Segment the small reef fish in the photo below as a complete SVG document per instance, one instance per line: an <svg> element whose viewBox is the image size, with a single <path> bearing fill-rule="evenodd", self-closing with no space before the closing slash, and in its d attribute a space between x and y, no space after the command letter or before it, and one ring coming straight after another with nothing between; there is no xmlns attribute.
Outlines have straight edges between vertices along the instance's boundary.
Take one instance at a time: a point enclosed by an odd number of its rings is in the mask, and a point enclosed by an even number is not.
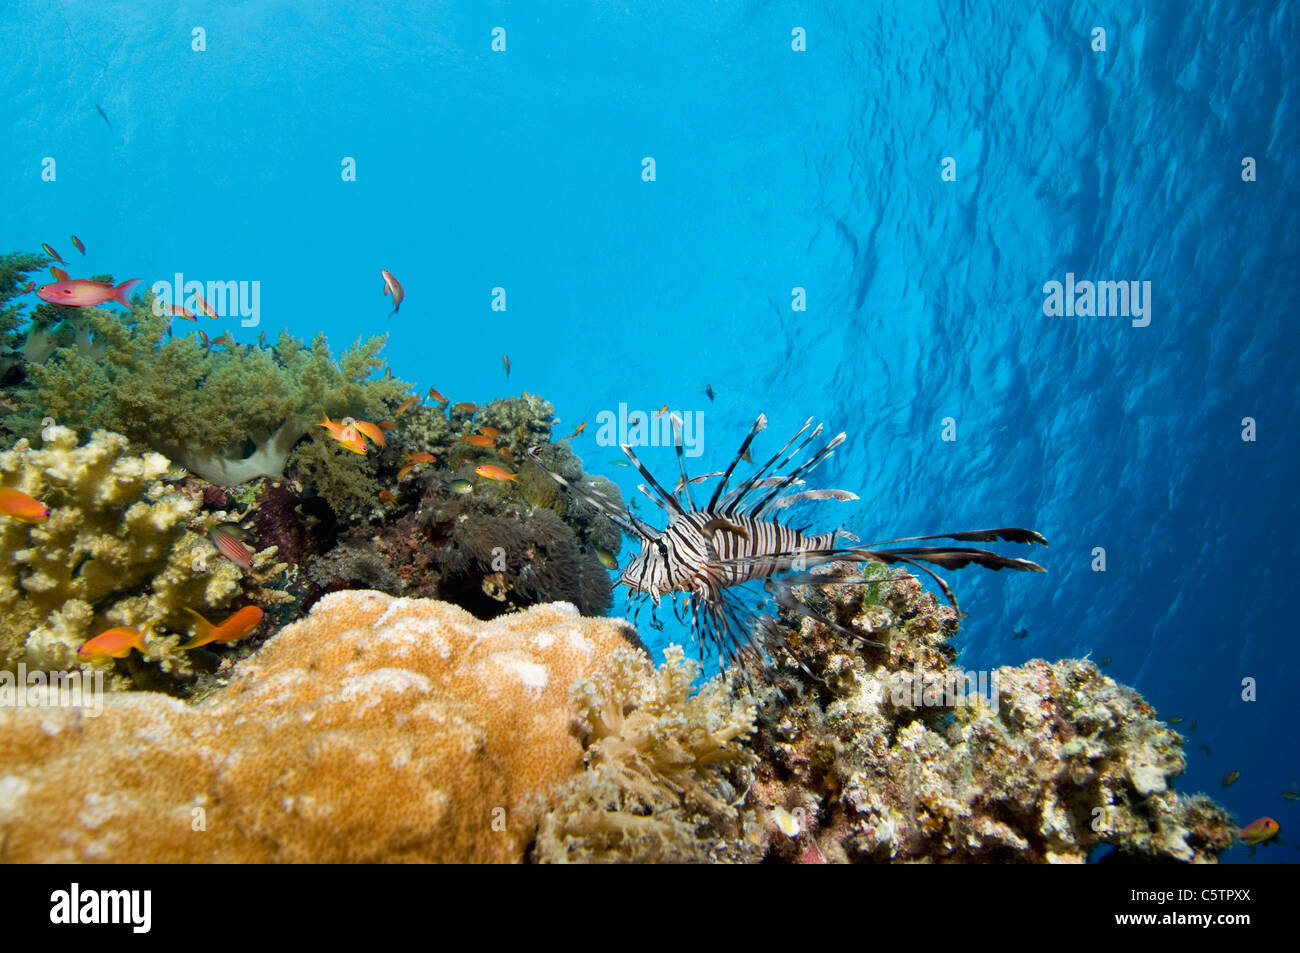
<svg viewBox="0 0 1300 953"><path fill-rule="evenodd" d="M170 304L163 304L163 310L174 316L193 322L197 320L195 314L187 308L182 305Z"/></svg>
<svg viewBox="0 0 1300 953"><path fill-rule="evenodd" d="M409 398L399 405L393 414L397 417L401 416L419 401L419 396L414 396Z"/></svg>
<svg viewBox="0 0 1300 953"><path fill-rule="evenodd" d="M496 481L513 481L517 482L517 474L511 472L499 466L491 464L483 464L475 467L475 473L488 479Z"/></svg>
<svg viewBox="0 0 1300 953"><path fill-rule="evenodd" d="M92 638L78 648L76 653L79 658L90 660L97 660L125 658L133 648L143 653L145 651L143 642L146 635L152 635L153 622L149 621L142 630L127 626L111 628Z"/></svg>
<svg viewBox="0 0 1300 953"><path fill-rule="evenodd" d="M458 494L467 494L473 491L473 486L471 482L465 479L457 479L450 482L448 486L451 491Z"/></svg>
<svg viewBox="0 0 1300 953"><path fill-rule="evenodd" d="M610 462L610 466L627 467L631 464L626 460L615 460Z"/></svg>
<svg viewBox="0 0 1300 953"><path fill-rule="evenodd" d="M669 406L670 405L666 404L654 412L653 418L656 418L668 412L669 410Z"/></svg>
<svg viewBox="0 0 1300 953"><path fill-rule="evenodd" d="M412 454L408 454L404 456L404 460L409 463L416 464L434 463L437 459L436 456L428 452L420 452Z"/></svg>
<svg viewBox="0 0 1300 953"><path fill-rule="evenodd" d="M367 448L365 442L357 433L355 428L341 423L332 421L326 414L323 421L318 425L327 429L333 439L346 449L360 455L367 455Z"/></svg>
<svg viewBox="0 0 1300 953"><path fill-rule="evenodd" d="M563 439L574 439L583 433L586 428L587 424L584 422L578 425L572 434Z"/></svg>
<svg viewBox="0 0 1300 953"><path fill-rule="evenodd" d="M55 280L57 282L66 282L71 280L67 271L56 266L51 266L50 271L51 275Z"/></svg>
<svg viewBox="0 0 1300 953"><path fill-rule="evenodd" d="M1284 791L1279 794L1285 800L1294 802L1296 801L1300 801L1300 792L1294 791Z"/></svg>
<svg viewBox="0 0 1300 953"><path fill-rule="evenodd" d="M82 241L75 235L71 235L70 240L83 257L86 253L86 249Z"/></svg>
<svg viewBox="0 0 1300 953"><path fill-rule="evenodd" d="M381 273L384 283L383 293L386 297L391 293L395 307L389 315L390 318L397 313L399 308L405 297L404 289L400 282L386 269L381 269Z"/></svg>
<svg viewBox="0 0 1300 953"><path fill-rule="evenodd" d="M705 391L704 392L710 401L715 401L715 393L710 385L706 385Z"/></svg>
<svg viewBox="0 0 1300 953"><path fill-rule="evenodd" d="M195 304L201 313L213 319L218 319L219 315L206 301L201 295L195 294Z"/></svg>
<svg viewBox="0 0 1300 953"><path fill-rule="evenodd" d="M381 502L388 503L393 503L397 500L393 493L386 489L381 489L378 494L378 498Z"/></svg>
<svg viewBox="0 0 1300 953"><path fill-rule="evenodd" d="M265 347L265 343L266 331L264 330L259 334L258 341L258 347Z"/></svg>
<svg viewBox="0 0 1300 953"><path fill-rule="evenodd" d="M1181 716L1175 716L1168 719L1168 724L1178 724L1182 723L1185 719Z"/></svg>
<svg viewBox="0 0 1300 953"><path fill-rule="evenodd" d="M611 553L606 550L597 547L594 552L598 559L605 568L611 570L618 570L618 563L616 557Z"/></svg>
<svg viewBox="0 0 1300 953"><path fill-rule="evenodd" d="M127 296L131 290L142 279L133 279L123 282L116 287L108 284L84 279L77 279L44 285L37 290L38 296L49 303L73 307L96 306L113 300L130 309L130 303Z"/></svg>
<svg viewBox="0 0 1300 953"><path fill-rule="evenodd" d="M112 125L106 114L100 105L97 103L95 107L97 112L109 127L110 131L114 131Z"/></svg>
<svg viewBox="0 0 1300 953"><path fill-rule="evenodd" d="M379 421L378 425L382 431L390 431L396 428L396 422L390 420Z"/></svg>
<svg viewBox="0 0 1300 953"><path fill-rule="evenodd" d="M246 570L251 570L253 566L253 553L238 537L235 533L223 527L217 526L210 531L210 539L219 552L232 562Z"/></svg>
<svg viewBox="0 0 1300 953"><path fill-rule="evenodd" d="M493 446L494 442L492 438L484 434L471 434L465 436L464 440L471 445L477 447L489 447Z"/></svg>
<svg viewBox="0 0 1300 953"><path fill-rule="evenodd" d="M45 505L31 496L16 489L5 487L0 487L0 514L24 523L33 524L43 523L48 518L49 510Z"/></svg>
<svg viewBox="0 0 1300 953"><path fill-rule="evenodd" d="M362 420L355 420L354 423L356 430L366 437L369 441L382 449L386 446L386 440L383 430L375 424Z"/></svg>
<svg viewBox="0 0 1300 953"><path fill-rule="evenodd" d="M264 611L256 606L248 606L239 610L218 625L214 625L197 612L187 608L185 611L195 618L194 638L179 647L184 650L195 648L214 642L229 644L246 637L258 627L264 618Z"/></svg>
<svg viewBox="0 0 1300 953"><path fill-rule="evenodd" d="M508 355L503 354L503 368L508 379L511 367L510 362Z"/></svg>
<svg viewBox="0 0 1300 953"><path fill-rule="evenodd" d="M1238 780L1241 774L1240 770L1234 770L1227 773L1222 780L1222 785L1225 787L1229 787Z"/></svg>
<svg viewBox="0 0 1300 953"><path fill-rule="evenodd" d="M443 395L434 387L430 387L428 394L428 398L442 406L444 406L448 403L448 399Z"/></svg>
<svg viewBox="0 0 1300 953"><path fill-rule="evenodd" d="M716 471L693 477L685 481L679 480L674 492L679 494L689 484L699 483L711 478L723 475L723 471Z"/></svg>
<svg viewBox="0 0 1300 953"><path fill-rule="evenodd" d="M1204 751L1207 757L1212 756L1212 752L1210 748L1207 744L1200 744L1198 747Z"/></svg>
<svg viewBox="0 0 1300 953"><path fill-rule="evenodd" d="M454 405L451 409L472 414L476 412L477 408L476 404L472 402L462 402Z"/></svg>
<svg viewBox="0 0 1300 953"><path fill-rule="evenodd" d="M1013 630L1013 640L1022 640L1028 637L1029 633L1027 628L1023 627L1019 630Z"/></svg>
<svg viewBox="0 0 1300 953"><path fill-rule="evenodd" d="M495 428L489 426L479 427L479 433L483 434L495 440L496 438L500 436L500 431Z"/></svg>
<svg viewBox="0 0 1300 953"><path fill-rule="evenodd" d="M1265 816L1257 819L1238 831L1240 838L1249 846L1256 846L1276 836L1280 830L1280 826L1278 822L1270 817Z"/></svg>
<svg viewBox="0 0 1300 953"><path fill-rule="evenodd" d="M67 264L65 260L47 243L41 243L41 247L46 254L61 264Z"/></svg>
<svg viewBox="0 0 1300 953"><path fill-rule="evenodd" d="M497 449L504 458L513 466L517 468L518 464L512 452L507 447L498 447Z"/></svg>
<svg viewBox="0 0 1300 953"><path fill-rule="evenodd" d="M211 349L212 343L204 331L200 329L196 333L205 349Z"/></svg>
<svg viewBox="0 0 1300 953"><path fill-rule="evenodd" d="M400 482L406 478L411 473L415 467L415 464L406 464L397 470L396 480Z"/></svg>

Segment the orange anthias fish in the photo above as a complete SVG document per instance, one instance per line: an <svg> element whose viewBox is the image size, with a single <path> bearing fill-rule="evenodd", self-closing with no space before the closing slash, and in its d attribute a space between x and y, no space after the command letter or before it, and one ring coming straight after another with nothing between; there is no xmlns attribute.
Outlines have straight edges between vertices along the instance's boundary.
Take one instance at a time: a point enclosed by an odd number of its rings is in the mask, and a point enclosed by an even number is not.
<svg viewBox="0 0 1300 953"><path fill-rule="evenodd" d="M100 660L112 658L125 658L133 648L143 653L145 651L143 643L144 637L152 634L153 621L149 621L142 630L127 626L111 628L92 638L78 648L76 653L78 657L84 660Z"/></svg>
<svg viewBox="0 0 1300 953"><path fill-rule="evenodd" d="M495 440L500 435L500 431L495 428L487 426L479 428L479 432Z"/></svg>
<svg viewBox="0 0 1300 953"><path fill-rule="evenodd" d="M1230 786L1238 780L1241 774L1240 770L1234 770L1229 772L1223 777L1222 782L1223 786L1226 787Z"/></svg>
<svg viewBox="0 0 1300 953"><path fill-rule="evenodd" d="M256 606L248 606L239 610L218 625L214 625L192 609L184 610L195 618L194 638L179 648L190 649L202 646L213 642L232 643L248 636L259 626L264 616L263 610Z"/></svg>
<svg viewBox="0 0 1300 953"><path fill-rule="evenodd" d="M517 474L511 472L499 466L492 464L484 464L476 467L475 472L481 476L496 481L517 481Z"/></svg>
<svg viewBox="0 0 1300 953"><path fill-rule="evenodd" d="M44 285L37 289L38 296L49 303L73 307L95 306L111 301L115 301L130 309L130 303L127 297L131 290L142 279L134 279L123 282L115 288L111 285L84 279L76 279Z"/></svg>
<svg viewBox="0 0 1300 953"><path fill-rule="evenodd" d="M83 243L76 235L72 235L71 240L73 244L83 256L87 253Z"/></svg>
<svg viewBox="0 0 1300 953"><path fill-rule="evenodd" d="M429 390L428 395L429 399L434 401L441 405L445 406L448 402L448 399L432 386Z"/></svg>
<svg viewBox="0 0 1300 953"><path fill-rule="evenodd" d="M35 524L43 523L48 517L50 510L39 501L27 494L15 489L6 487L0 487L0 514L24 523Z"/></svg>
<svg viewBox="0 0 1300 953"><path fill-rule="evenodd" d="M220 315L206 301L201 295L195 294L195 303L200 312L213 319L218 319Z"/></svg>
<svg viewBox="0 0 1300 953"><path fill-rule="evenodd" d="M244 569L249 570L253 569L253 553L235 534L228 529L219 526L213 528L210 533L210 538L220 553L232 562Z"/></svg>
<svg viewBox="0 0 1300 953"><path fill-rule="evenodd" d="M332 421L326 414L323 421L318 425L327 429L333 439L346 449L360 455L367 455L367 448L365 442L359 435L354 426Z"/></svg>
<svg viewBox="0 0 1300 953"><path fill-rule="evenodd" d="M1255 846L1264 842L1277 835L1280 830L1280 824L1272 818L1266 816L1257 819L1238 831L1238 835L1247 845Z"/></svg>
<svg viewBox="0 0 1300 953"><path fill-rule="evenodd" d="M505 447L499 447L498 449L504 458L508 460L512 466L517 466L515 458L509 449Z"/></svg>
<svg viewBox="0 0 1300 953"><path fill-rule="evenodd" d="M574 432L564 439L574 439L583 433L587 426L585 422L578 425Z"/></svg>
<svg viewBox="0 0 1300 953"><path fill-rule="evenodd" d="M382 429L374 424L363 420L355 420L354 423L356 430L366 437L373 444L381 448L386 447L386 439Z"/></svg>
<svg viewBox="0 0 1300 953"><path fill-rule="evenodd" d="M473 414L477 409L477 405L472 402L463 402L453 405L452 409Z"/></svg>
<svg viewBox="0 0 1300 953"><path fill-rule="evenodd" d="M437 458L432 454L428 452L418 452L413 454L407 454L404 458L408 463L416 464L435 463Z"/></svg>
<svg viewBox="0 0 1300 953"><path fill-rule="evenodd" d="M394 413L395 417L400 417L402 415L419 401L418 395L413 397L409 398L400 405L398 407Z"/></svg>
<svg viewBox="0 0 1300 953"><path fill-rule="evenodd" d="M472 446L481 447L492 447L494 442L493 439L485 434L472 434L464 436L464 440Z"/></svg>
<svg viewBox="0 0 1300 953"><path fill-rule="evenodd" d="M396 428L396 422L390 420L379 421L378 425L382 431L390 431Z"/></svg>
<svg viewBox="0 0 1300 953"><path fill-rule="evenodd" d="M378 498L381 502L390 503L395 502L396 498L388 489L381 489L378 494Z"/></svg>
<svg viewBox="0 0 1300 953"><path fill-rule="evenodd" d="M71 280L67 271L56 266L51 266L49 270L56 282L66 282Z"/></svg>
<svg viewBox="0 0 1300 953"><path fill-rule="evenodd" d="M394 303L394 307L389 316L390 317L397 313L399 308L405 297L404 290L401 284L390 272L385 269L381 269L381 273L384 283L383 293L386 297L391 293Z"/></svg>
<svg viewBox="0 0 1300 953"><path fill-rule="evenodd" d="M162 306L164 311L172 315L192 322L197 320L195 314L190 310L182 305L170 304L165 304Z"/></svg>
<svg viewBox="0 0 1300 953"><path fill-rule="evenodd" d="M65 260L49 245L45 242L40 245L47 255L62 264L67 264Z"/></svg>

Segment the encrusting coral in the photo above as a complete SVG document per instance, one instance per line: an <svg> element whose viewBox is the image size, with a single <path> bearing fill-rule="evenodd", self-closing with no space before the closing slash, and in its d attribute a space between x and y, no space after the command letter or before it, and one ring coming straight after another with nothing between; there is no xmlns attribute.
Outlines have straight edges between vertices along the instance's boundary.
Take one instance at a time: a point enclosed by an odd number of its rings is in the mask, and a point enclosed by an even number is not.
<svg viewBox="0 0 1300 953"><path fill-rule="evenodd" d="M288 626L237 667L230 685L193 706L156 693L108 693L98 718L76 709L0 707L0 862L227 862L520 861L537 824L532 804L582 768L582 748L572 731L571 685L593 678L627 643L624 623L579 617L570 605L541 606L485 623L449 604L355 591L326 595L305 619Z"/></svg>
<svg viewBox="0 0 1300 953"><path fill-rule="evenodd" d="M533 859L539 862L753 862L762 856L757 815L741 806L753 777L754 756L742 743L754 731L755 707L747 698L733 698L718 678L692 693L692 684L700 672L697 664L685 661L680 647L669 646L665 662L656 672L642 655L626 649L618 650L610 667L573 687L573 698L585 730L585 772L556 792L539 828Z"/></svg>
<svg viewBox="0 0 1300 953"><path fill-rule="evenodd" d="M998 668L982 685L951 666L956 654L947 642L956 629L956 615L911 577L867 586L828 586L826 610L839 624L889 648L864 647L819 621L805 618L790 639L804 668L783 657L757 676L769 685L753 746L761 760L753 795L755 806L804 819L796 834L771 834L769 859L793 861L1000 861L1085 862L1094 848L1110 844L1119 856L1204 862L1232 844L1234 828L1226 811L1205 797L1176 794L1169 784L1184 768L1180 736L1165 727L1135 691L1112 681L1087 660L1031 661L1021 666Z"/></svg>
<svg viewBox="0 0 1300 953"><path fill-rule="evenodd" d="M0 668L10 668L22 660L31 669L62 670L90 664L77 659L76 648L105 628L127 625L141 627L152 620L185 632L185 607L201 610L226 606L242 589L238 567L219 557L209 539L189 527L199 505L162 481L171 464L157 453L131 454L123 436L98 430L80 447L74 432L64 427L48 426L39 449L22 440L0 455L0 483L40 499L51 511L43 523L27 524L0 517ZM187 657L177 649L179 637L160 633L146 639L146 658L172 673L189 672Z"/></svg>

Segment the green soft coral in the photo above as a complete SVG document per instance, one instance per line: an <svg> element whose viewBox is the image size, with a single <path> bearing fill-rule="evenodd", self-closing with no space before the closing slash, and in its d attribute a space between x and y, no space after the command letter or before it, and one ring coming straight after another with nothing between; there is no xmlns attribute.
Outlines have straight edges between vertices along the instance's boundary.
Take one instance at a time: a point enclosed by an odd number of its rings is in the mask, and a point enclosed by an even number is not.
<svg viewBox="0 0 1300 953"><path fill-rule="evenodd" d="M12 391L21 405L2 422L10 432L32 438L45 416L80 427L109 429L125 435L138 445L165 454L211 482L232 486L260 476L280 476L293 445L325 414L380 420L410 391L407 383L384 375L383 335L358 341L335 361L322 334L307 344L282 332L274 345L228 344L207 348L190 336L169 338L173 318L153 313L153 297L137 297L128 312L40 305L22 342L25 380Z"/></svg>
<svg viewBox="0 0 1300 953"><path fill-rule="evenodd" d="M31 525L0 517L0 667L11 668L22 660L30 669L65 670L82 665L75 649L103 629L121 625L168 624L179 631L185 624L184 608L221 608L240 592L240 573L234 565L220 558L211 543L190 526L199 504L159 481L171 463L158 453L132 454L123 436L99 430L80 447L72 430L50 425L38 450L24 440L0 455L0 483L40 499L51 511L45 522ZM178 650L179 636L159 634L146 640L146 660L158 662L165 671L189 672L186 656Z"/></svg>

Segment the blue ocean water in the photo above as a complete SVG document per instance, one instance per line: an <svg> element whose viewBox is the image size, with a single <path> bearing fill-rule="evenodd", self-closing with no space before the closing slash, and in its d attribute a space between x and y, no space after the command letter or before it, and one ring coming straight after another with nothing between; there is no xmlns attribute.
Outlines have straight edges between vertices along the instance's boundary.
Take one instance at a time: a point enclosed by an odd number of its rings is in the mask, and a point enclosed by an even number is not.
<svg viewBox="0 0 1300 953"><path fill-rule="evenodd" d="M862 501L808 509L821 530L846 525L865 540L989 526L1034 526L1053 543L1037 557L1049 574L946 573L965 609L961 663L970 669L1088 653L1168 716L1197 720L1180 789L1209 791L1246 821L1269 813L1295 838L1300 808L1278 794L1300 779L1292 699L1300 668L1290 611L1296 488L1298 229L1295 4L995 4L807 2L557 3L103 3L11 0L0 15L0 38L11 59L0 108L1 251L31 250L75 232L88 244L87 270L125 277L260 281L261 325L233 335L325 332L334 348L385 331L393 373L461 402L531 391L556 404L559 436L587 421L574 447L587 464L636 494L617 447L596 445L596 415L620 407L704 412L702 471L723 469L759 411L772 420L758 452L773 452L809 415L850 437L816 483L855 490ZM1045 315L1045 283L1081 280L1150 282L1149 320ZM398 275L408 299L390 320L378 269ZM654 473L676 473L670 449L641 453ZM41 180L45 157L57 160L57 181ZM1243 701L1243 679L1257 680L1257 701ZM1286 846L1259 859L1292 859Z"/></svg>

